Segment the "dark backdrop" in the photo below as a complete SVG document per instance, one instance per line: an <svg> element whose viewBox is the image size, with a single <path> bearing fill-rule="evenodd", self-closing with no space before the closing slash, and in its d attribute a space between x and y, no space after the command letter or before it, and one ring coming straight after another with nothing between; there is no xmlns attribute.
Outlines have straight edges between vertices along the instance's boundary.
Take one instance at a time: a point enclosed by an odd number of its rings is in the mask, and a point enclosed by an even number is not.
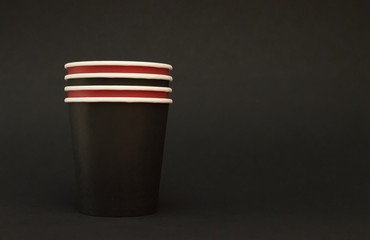
<svg viewBox="0 0 370 240"><path fill-rule="evenodd" d="M0 2L0 239L233 239L369 239L370 140L369 1L364 1L122 1L67 0L57 1L5 1ZM64 102L64 63L78 60L138 60L170 63L174 66L172 83L174 104L170 107L160 198L160 211L154 215L137 218L99 218L80 215L74 208L74 171L67 108Z"/></svg>

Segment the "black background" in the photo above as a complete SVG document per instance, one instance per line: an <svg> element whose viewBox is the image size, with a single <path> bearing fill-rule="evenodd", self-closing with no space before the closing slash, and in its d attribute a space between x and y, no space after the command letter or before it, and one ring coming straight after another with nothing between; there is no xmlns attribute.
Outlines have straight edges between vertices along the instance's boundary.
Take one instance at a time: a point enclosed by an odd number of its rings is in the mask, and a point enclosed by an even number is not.
<svg viewBox="0 0 370 240"><path fill-rule="evenodd" d="M370 239L370 208L370 120L369 1L110 1L19 1L1 1L0 33L0 239L265 239ZM170 108L160 198L160 211L155 215L132 218L102 218L85 216L77 213L74 204L74 170L67 107L64 103L64 63L78 60L138 60L170 63L174 66L172 86L174 103Z"/></svg>

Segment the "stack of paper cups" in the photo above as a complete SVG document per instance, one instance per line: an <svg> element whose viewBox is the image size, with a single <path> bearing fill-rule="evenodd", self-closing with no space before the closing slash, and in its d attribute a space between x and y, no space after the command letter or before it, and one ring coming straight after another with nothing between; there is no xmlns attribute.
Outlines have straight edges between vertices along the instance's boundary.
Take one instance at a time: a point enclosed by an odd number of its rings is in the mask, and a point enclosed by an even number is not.
<svg viewBox="0 0 370 240"><path fill-rule="evenodd" d="M168 75L173 66L167 64L147 62L109 61L70 62L64 66L69 72L65 77L67 84L65 90L68 96L65 100L69 104L69 109L74 149L74 155L77 172L78 194L78 205L81 212L86 214L98 216L136 216L150 214L156 212L168 109L168 105L173 101L168 97L172 89L168 87L172 77Z"/></svg>

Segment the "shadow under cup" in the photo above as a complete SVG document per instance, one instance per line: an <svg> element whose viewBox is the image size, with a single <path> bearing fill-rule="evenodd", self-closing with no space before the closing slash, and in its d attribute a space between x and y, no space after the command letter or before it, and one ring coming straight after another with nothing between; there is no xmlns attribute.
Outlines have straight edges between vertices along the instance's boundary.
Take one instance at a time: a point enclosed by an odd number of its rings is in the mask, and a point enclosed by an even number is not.
<svg viewBox="0 0 370 240"><path fill-rule="evenodd" d="M156 212L164 144L169 103L130 102L68 102L74 149L74 154L77 171L78 193L78 207L81 212L89 215L102 216L136 216L150 214Z"/></svg>

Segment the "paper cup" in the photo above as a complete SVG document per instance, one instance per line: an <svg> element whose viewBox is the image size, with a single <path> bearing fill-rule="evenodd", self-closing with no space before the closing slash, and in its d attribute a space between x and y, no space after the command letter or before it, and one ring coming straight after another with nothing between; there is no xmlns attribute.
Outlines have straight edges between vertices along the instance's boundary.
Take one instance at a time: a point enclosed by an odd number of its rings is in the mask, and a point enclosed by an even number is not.
<svg viewBox="0 0 370 240"><path fill-rule="evenodd" d="M173 78L167 74L173 67L166 64L144 62L101 61L67 63L65 67L69 73L64 77L68 86L64 88L68 95L64 102L68 103L78 186L78 207L81 212L88 215L116 217L129 216L138 216L154 213L157 208L158 194L160 179L168 110L169 105L173 101L168 97L172 89L168 87L169 83Z"/></svg>
<svg viewBox="0 0 370 240"><path fill-rule="evenodd" d="M117 97L122 98L153 98L168 99L168 95L173 89L166 87L139 86L120 86L98 85L93 86L71 86L65 87L65 91L68 93L68 98L113 98Z"/></svg>
<svg viewBox="0 0 370 240"><path fill-rule="evenodd" d="M172 69L172 66L167 64L150 62L130 61L83 61L79 62L66 63L65 67L69 74L99 73L134 73L151 74L155 74L168 75L170 70Z"/></svg>
<svg viewBox="0 0 370 240"><path fill-rule="evenodd" d="M145 74L111 73L90 73L88 74L74 74L65 76L67 86L93 85L126 85L149 86L157 86L168 87L170 82L172 81L172 76L153 74Z"/></svg>
<svg viewBox="0 0 370 240"><path fill-rule="evenodd" d="M75 97L65 99L68 103L74 148L74 155L77 171L78 195L78 206L80 211L85 214L97 216L139 216L154 213L157 208L158 194L160 179L167 118L168 107L172 100L165 98L130 98Z"/></svg>

